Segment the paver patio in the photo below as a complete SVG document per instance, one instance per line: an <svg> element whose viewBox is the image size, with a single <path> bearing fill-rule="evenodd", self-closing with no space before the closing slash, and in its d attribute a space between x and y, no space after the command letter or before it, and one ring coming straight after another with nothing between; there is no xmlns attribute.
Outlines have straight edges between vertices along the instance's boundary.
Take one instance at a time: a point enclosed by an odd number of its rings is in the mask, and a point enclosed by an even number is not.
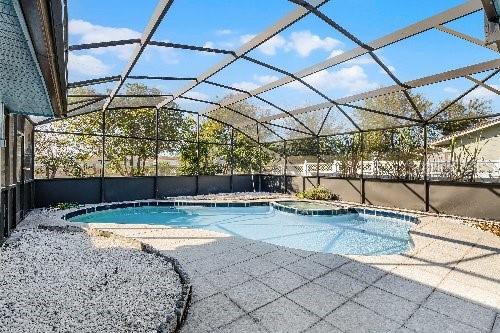
<svg viewBox="0 0 500 333"><path fill-rule="evenodd" d="M344 256L298 250L202 230L136 225L92 225L125 236L135 238L179 259L192 278L193 288L192 303L182 332L454 332L500 332L500 237L469 227L449 218L425 216L412 232L415 247L406 254L378 256Z"/></svg>

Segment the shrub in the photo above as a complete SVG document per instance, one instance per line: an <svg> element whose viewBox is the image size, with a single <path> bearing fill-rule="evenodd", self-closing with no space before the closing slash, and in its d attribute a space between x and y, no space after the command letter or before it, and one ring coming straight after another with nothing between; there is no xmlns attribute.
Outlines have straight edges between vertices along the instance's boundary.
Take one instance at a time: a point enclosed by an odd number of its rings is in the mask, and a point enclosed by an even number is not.
<svg viewBox="0 0 500 333"><path fill-rule="evenodd" d="M313 188L302 192L297 193L297 197L302 198L300 199L321 200L338 200L340 199L338 195L333 193L328 189L322 186L314 186Z"/></svg>
<svg viewBox="0 0 500 333"><path fill-rule="evenodd" d="M54 207L55 208L58 210L63 210L68 209L75 208L79 206L77 203L71 202L59 202L61 203L57 203Z"/></svg>

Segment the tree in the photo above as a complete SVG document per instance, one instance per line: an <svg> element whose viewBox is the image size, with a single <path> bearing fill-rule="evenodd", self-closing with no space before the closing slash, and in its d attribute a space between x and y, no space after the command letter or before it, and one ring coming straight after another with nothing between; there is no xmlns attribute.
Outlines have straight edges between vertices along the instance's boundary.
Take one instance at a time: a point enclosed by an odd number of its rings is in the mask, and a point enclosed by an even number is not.
<svg viewBox="0 0 500 333"><path fill-rule="evenodd" d="M412 105L403 93L393 93L369 99L364 102L364 107L374 110L405 117L418 119L418 116ZM383 129L408 124L409 121L381 114L360 110L355 120L360 127L364 129ZM422 95L417 93L408 93L421 115L427 115L431 109L432 103Z"/></svg>
<svg viewBox="0 0 500 333"><path fill-rule="evenodd" d="M236 172L247 173L252 173L259 170L261 164L269 163L272 158L272 154L264 149L260 149L254 141L237 129L233 130L225 123L229 124L248 123L250 117L255 118L259 111L255 106L247 102L240 102L231 106L231 110L227 108L223 108L219 110L209 118L205 118L200 122L199 135L200 141L198 155L196 153L197 146L196 143L191 143L182 145L180 151L180 158L181 164L179 172L195 175L197 171L204 175L226 174L230 172L231 168ZM233 135L233 145L231 150L231 135Z"/></svg>
<svg viewBox="0 0 500 333"><path fill-rule="evenodd" d="M37 133L35 137L35 149L37 169L35 171L38 177L53 178L61 174L74 177L96 176L100 174L97 161L100 157L100 141L98 137L85 135L74 135L55 133ZM77 133L97 133L101 131L101 118L91 114L77 117L57 121L39 126L37 129L45 131ZM70 90L70 94L87 95L94 95L95 91L85 87ZM89 100L89 98L83 97L71 98L67 101L75 107Z"/></svg>
<svg viewBox="0 0 500 333"><path fill-rule="evenodd" d="M361 161L361 136L358 132L354 134L335 136L323 138L320 142L321 143L320 148L321 154L323 161L331 162L335 161L338 162L338 169L342 177L357 177Z"/></svg>
<svg viewBox="0 0 500 333"><path fill-rule="evenodd" d="M94 137L86 140L85 144L80 144L79 140L75 140L78 136L55 133L36 133L35 138L35 149L37 166L36 170L37 177L54 178L61 172L66 175L74 177L97 176L99 170L95 164L89 163L92 159L97 157L96 151L99 151L99 141ZM55 125L51 130L57 130L59 126Z"/></svg>
<svg viewBox="0 0 500 333"><path fill-rule="evenodd" d="M107 172L114 173L124 176L139 176L155 174L156 140L156 110L152 107L141 107L144 103L144 97L124 97L120 104L139 107L132 109L121 109L109 110L106 116L106 133L114 135L133 138L124 138L118 137L106 139L106 148L105 153L107 164ZM178 140L193 139L193 122L191 118L184 116L175 103L169 103L166 107L158 110L158 136L161 141L159 149L159 154L168 154L177 149ZM125 91L127 95L160 95L161 91L155 88L150 88L142 84L135 83L125 85ZM161 97L148 97L148 104L154 105L160 102Z"/></svg>
<svg viewBox="0 0 500 333"><path fill-rule="evenodd" d="M437 136L446 136L458 132L466 130L473 127L483 120L479 119L465 119L486 115L492 112L491 100L486 100L477 98L473 98L466 101L462 100L454 103L450 105L451 101L446 100L439 104L438 110L445 110L436 117L436 121L444 121L456 119L461 119L463 120L448 122L443 122L431 125L432 135Z"/></svg>
<svg viewBox="0 0 500 333"><path fill-rule="evenodd" d="M69 176L95 176L99 175L94 165L100 165L101 157L102 112L99 111L53 122L39 127L38 130L78 133L83 135L69 135L46 133L41 133L37 139L36 150L37 162L44 171L45 177L55 177L60 170ZM105 157L107 174L118 174L124 176L136 176L154 174L155 165L151 161L155 159L156 149L156 112L154 108L144 108L124 109L115 108L106 112L106 134L111 136L106 137ZM159 110L159 138L168 141L162 141L161 148L167 150L173 149L175 144L172 140L179 140L192 137L193 125L177 108L176 104L172 103L164 109ZM160 94L160 90L140 84L126 84L125 89L125 94L152 95ZM117 97L116 103L112 106L140 106L145 102L143 97ZM70 95L94 95L97 93L92 89L84 87L70 90ZM78 97L68 99L74 107L89 100L89 97ZM161 98L151 97L148 102L152 105L159 102Z"/></svg>

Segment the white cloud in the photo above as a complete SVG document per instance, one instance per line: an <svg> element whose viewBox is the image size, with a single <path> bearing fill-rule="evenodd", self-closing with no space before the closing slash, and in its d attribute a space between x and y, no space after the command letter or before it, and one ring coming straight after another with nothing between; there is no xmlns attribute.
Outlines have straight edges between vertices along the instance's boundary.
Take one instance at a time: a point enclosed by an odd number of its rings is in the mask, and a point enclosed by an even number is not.
<svg viewBox="0 0 500 333"><path fill-rule="evenodd" d="M274 36L270 39L258 47L259 51L267 55L275 55L279 49L283 49L288 52L291 51L295 51L300 57L307 57L312 52L319 49L325 51L334 52L331 54L337 54L342 51L335 48L342 45L342 44L339 40L329 37L322 38L317 35L312 34L309 30L301 31L292 32L288 39L279 34ZM240 36L240 43L243 44L248 42L256 36L255 34L246 34Z"/></svg>
<svg viewBox="0 0 500 333"><path fill-rule="evenodd" d="M343 53L344 53L344 51L340 49L335 49L333 50L332 50L328 58L332 58L337 56Z"/></svg>
<svg viewBox="0 0 500 333"><path fill-rule="evenodd" d="M450 94L454 94L458 93L459 90L457 88L451 87L446 87L442 90L445 92Z"/></svg>
<svg viewBox="0 0 500 333"><path fill-rule="evenodd" d="M130 39L140 38L142 33L128 28L120 28L97 25L83 20L70 20L68 23L69 27L68 31L70 35L79 36L79 43L93 43L97 42ZM178 55L174 49L156 46L148 46L145 51L142 57L147 60L160 59L167 64L177 64L179 61ZM107 54L114 54L120 59L125 60L129 59L136 45L135 44L92 49L89 52L96 55Z"/></svg>
<svg viewBox="0 0 500 333"><path fill-rule="evenodd" d="M344 90L351 94L374 89L380 86L375 82L369 81L368 77L363 68L357 64L349 67L345 67L335 71L324 70L305 77L304 81L310 84L314 87L321 90L332 90L336 89L340 90ZM293 82L286 85L291 88L300 90L307 89L305 86L296 82Z"/></svg>
<svg viewBox="0 0 500 333"><path fill-rule="evenodd" d="M70 35L79 36L79 43L93 43L98 42L118 40L140 38L142 33L128 28L119 28L96 25L83 20L70 20L68 23L68 31ZM128 59L134 48L134 45L124 45L120 46L109 47L105 48L93 49L92 53L99 54L110 53L108 52L116 53L119 58L124 59Z"/></svg>
<svg viewBox="0 0 500 333"><path fill-rule="evenodd" d="M326 51L331 51L342 44L339 40L329 37L322 38L317 35L313 35L309 30L303 30L305 31L292 32L289 40L286 46L287 50L293 50L297 52L299 56L303 57L307 57L313 51L319 49Z"/></svg>
<svg viewBox="0 0 500 333"><path fill-rule="evenodd" d="M186 97L203 100L210 100L210 96L209 96L206 94L200 92L194 91L192 91L192 90L184 94L185 98ZM190 101L188 100L187 100L185 101Z"/></svg>
<svg viewBox="0 0 500 333"><path fill-rule="evenodd" d="M203 47L208 48L215 48L215 43L211 41L207 41L203 46Z"/></svg>
<svg viewBox="0 0 500 333"><path fill-rule="evenodd" d="M255 89L259 87L259 85L253 82L246 81L242 81L240 82L234 83L231 85L233 88L240 89L246 91L250 91Z"/></svg>
<svg viewBox="0 0 500 333"><path fill-rule="evenodd" d="M90 55L77 55L70 51L68 61L68 68L70 72L82 74L88 76L98 76L103 75L109 73L110 67L97 58Z"/></svg>
<svg viewBox="0 0 500 333"><path fill-rule="evenodd" d="M464 100L468 101L472 99L478 98L479 99L492 99L497 97L498 95L491 91L483 87L480 87L475 89L464 97ZM495 89L500 90L500 85L491 84L487 84L490 86Z"/></svg>
<svg viewBox="0 0 500 333"><path fill-rule="evenodd" d="M216 35L220 36L233 34L233 31L230 29L218 29L220 30L216 30L215 33Z"/></svg>
<svg viewBox="0 0 500 333"><path fill-rule="evenodd" d="M364 55L363 55L347 61L345 64L354 65L377 65L377 63L372 57L367 54L366 54ZM379 56L379 58L386 66L392 73L396 72L396 68L392 65L388 64L388 60L381 56ZM386 72L381 68L380 67L379 73L384 74L385 76Z"/></svg>
<svg viewBox="0 0 500 333"><path fill-rule="evenodd" d="M387 68L393 73L396 72L396 68L392 65L387 65L386 63Z"/></svg>
<svg viewBox="0 0 500 333"><path fill-rule="evenodd" d="M275 81L278 80L278 77L273 75L261 75L263 76L254 75L254 79L260 83L263 84L267 84Z"/></svg>
<svg viewBox="0 0 500 333"><path fill-rule="evenodd" d="M259 50L263 53L267 55L275 55L277 52L277 50L282 48L287 44L286 39L279 35L276 35L258 47Z"/></svg>
<svg viewBox="0 0 500 333"><path fill-rule="evenodd" d="M149 61L153 61L159 59L163 61L163 63L171 65L179 63L179 58L178 54L176 50L172 48L168 48L160 46L149 45L145 50L141 58ZM168 42L166 39L164 42Z"/></svg>
<svg viewBox="0 0 500 333"><path fill-rule="evenodd" d="M243 34L245 35L241 35L239 39L240 39L240 43L243 44L244 44L248 42L256 36L256 34Z"/></svg>
<svg viewBox="0 0 500 333"><path fill-rule="evenodd" d="M234 88L239 89L246 91L250 91L255 89L261 86L275 81L278 80L278 77L273 75L253 75L253 81L243 81L235 83L234 82L231 86Z"/></svg>
<svg viewBox="0 0 500 333"><path fill-rule="evenodd" d="M370 56L366 54L364 55L363 55L347 61L346 64L355 65L367 65L376 64L375 60Z"/></svg>

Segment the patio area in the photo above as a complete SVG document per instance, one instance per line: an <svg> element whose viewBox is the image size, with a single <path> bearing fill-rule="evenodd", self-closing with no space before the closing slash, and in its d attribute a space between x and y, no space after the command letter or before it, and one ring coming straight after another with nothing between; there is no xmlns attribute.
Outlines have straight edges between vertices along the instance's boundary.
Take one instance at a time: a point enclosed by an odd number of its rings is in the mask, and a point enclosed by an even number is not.
<svg viewBox="0 0 500 333"><path fill-rule="evenodd" d="M398 255L366 256L347 256L299 250L198 229L173 228L147 225L92 224L88 227L107 231L148 244L169 256L177 258L190 277L192 285L192 300L182 332L454 332L500 332L500 280L498 274L500 263L500 237L471 227L458 219L424 215L420 217L421 222L412 229L411 235L414 246L409 252Z"/></svg>
<svg viewBox="0 0 500 333"><path fill-rule="evenodd" d="M277 0L272 1L182 0L0 0L0 332L220 333L224 332L313 333L357 332L500 333L500 0L383 1Z"/></svg>

